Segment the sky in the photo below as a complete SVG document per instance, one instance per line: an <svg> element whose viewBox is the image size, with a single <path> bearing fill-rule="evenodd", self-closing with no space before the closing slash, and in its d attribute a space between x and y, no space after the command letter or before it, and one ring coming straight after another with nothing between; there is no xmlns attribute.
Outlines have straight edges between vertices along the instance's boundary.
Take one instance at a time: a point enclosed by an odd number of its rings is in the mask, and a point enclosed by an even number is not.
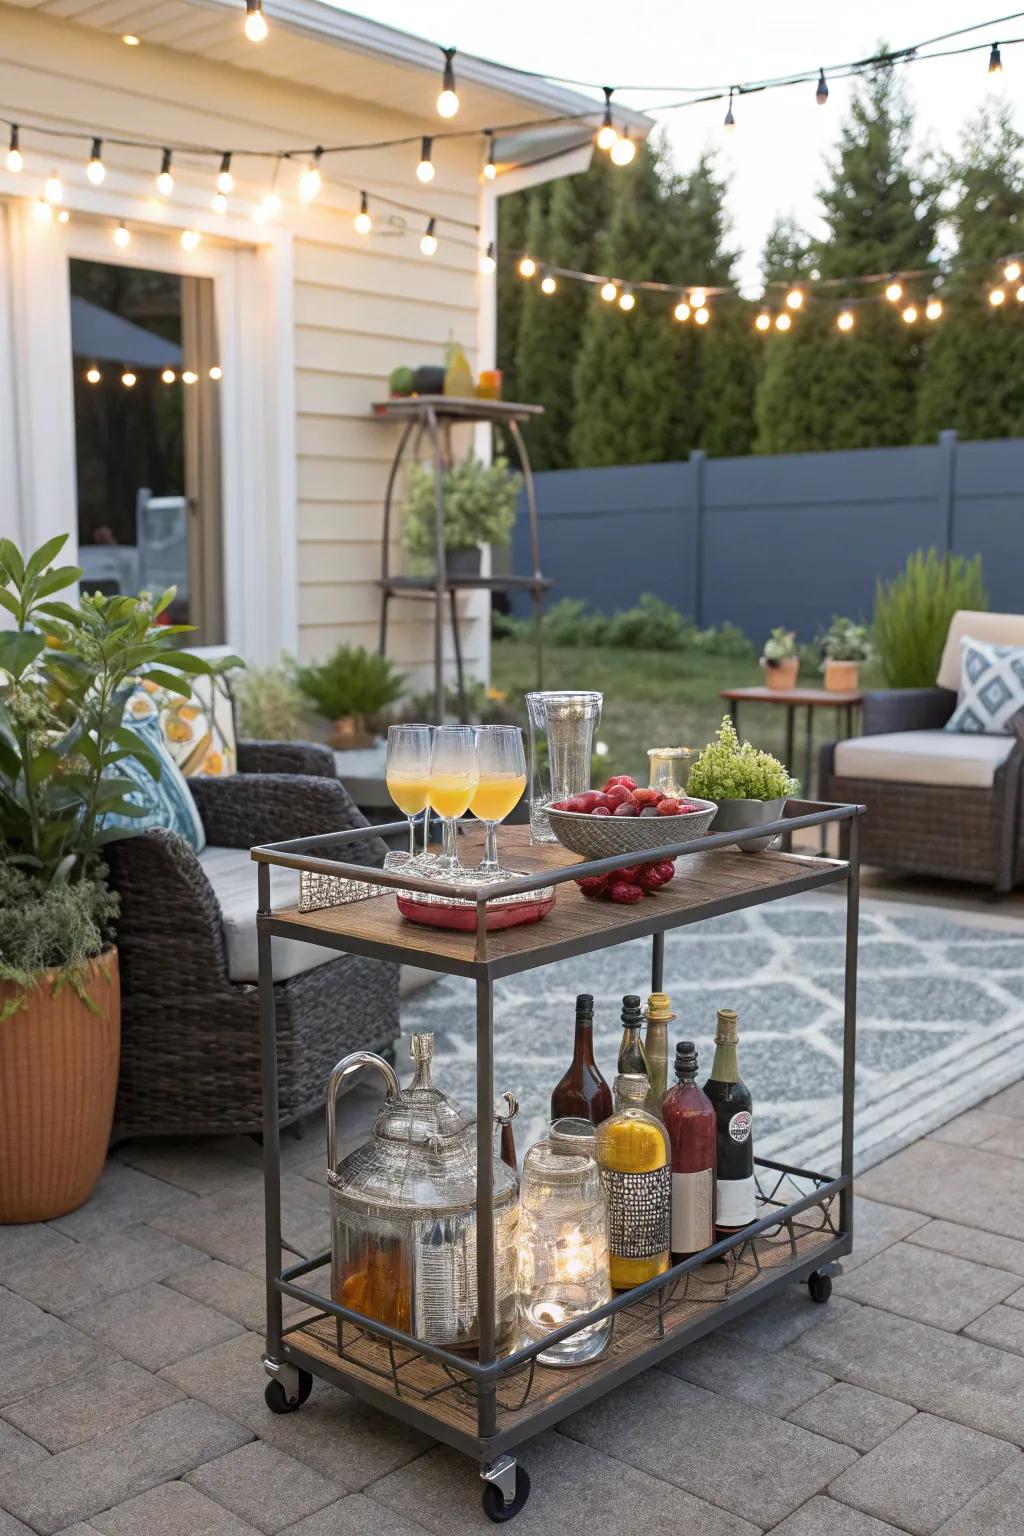
<svg viewBox="0 0 1024 1536"><path fill-rule="evenodd" d="M723 0L700 7L667 0L489 0L350 0L342 8L496 61L594 82L702 87L767 77L848 61L874 52L880 40L897 49L973 23L1007 15L1011 7L994 0L860 0L860 4L798 0L770 5L749 0ZM815 193L847 107L851 81L833 81L827 106L818 107L811 84L744 97L734 103L735 130L723 129L724 106L720 102L655 116L667 126L677 167L685 171L706 146L717 150L730 184L728 203L735 245L742 253L737 270L745 292L758 293L758 255L775 216L789 213L814 234L822 231ZM988 52L916 64L905 71L922 147L948 151L956 149L963 124L993 95L1013 104L1018 126L1024 128L1024 45L1003 49L1003 75L987 76ZM986 27L961 42L990 42L1024 35L1024 14L1021 19ZM640 107L672 97L623 94L623 100Z"/></svg>

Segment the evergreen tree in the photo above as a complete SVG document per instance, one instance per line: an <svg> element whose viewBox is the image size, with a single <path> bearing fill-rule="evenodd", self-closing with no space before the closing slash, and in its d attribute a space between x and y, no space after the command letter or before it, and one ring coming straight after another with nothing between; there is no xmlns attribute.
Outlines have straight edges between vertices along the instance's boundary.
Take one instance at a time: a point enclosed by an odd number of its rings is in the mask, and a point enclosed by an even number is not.
<svg viewBox="0 0 1024 1536"><path fill-rule="evenodd" d="M927 337L918 405L918 441L931 441L942 429L955 428L964 438L981 439L1024 434L1024 308L1015 298L1021 279L1004 283L1006 304L996 309L988 301L989 286L1002 280L996 260L1024 243L1024 141L1013 125L1009 106L984 110L965 132L961 155L948 166L948 180L956 189L956 202L949 219L957 250L951 273L942 290L944 315Z"/></svg>
<svg viewBox="0 0 1024 1536"><path fill-rule="evenodd" d="M772 284L790 283L808 277L815 266L816 256L810 236L790 216L779 216L770 229L763 248L761 260L762 280L766 288Z"/></svg>
<svg viewBox="0 0 1024 1536"><path fill-rule="evenodd" d="M518 338L523 291L523 286L515 271L515 260L518 253L525 248L527 224L533 192L523 192L498 198L498 257L496 323L496 348L497 366L503 371L503 392L507 400L518 400L517 360Z"/></svg>
<svg viewBox="0 0 1024 1536"><path fill-rule="evenodd" d="M767 338L765 368L757 403L757 451L772 452L903 444L915 438L920 347L900 318L899 309L881 302L858 305L855 328L844 335L835 328L836 300L870 292L862 286L838 286L825 298L811 300L787 335ZM912 113L894 70L881 66L866 76L854 96L849 119L843 126L830 184L819 193L828 233L814 253L822 278L830 280L930 266L936 223L934 191L911 159Z"/></svg>

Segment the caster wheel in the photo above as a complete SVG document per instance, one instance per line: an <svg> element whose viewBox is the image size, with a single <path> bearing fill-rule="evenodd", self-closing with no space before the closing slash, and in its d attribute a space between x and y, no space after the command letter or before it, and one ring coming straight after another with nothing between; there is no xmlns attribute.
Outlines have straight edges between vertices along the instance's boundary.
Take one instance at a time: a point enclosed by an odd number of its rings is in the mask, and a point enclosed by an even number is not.
<svg viewBox="0 0 1024 1536"><path fill-rule="evenodd" d="M828 1302L832 1293L832 1280L830 1276L816 1271L810 1275L807 1282L811 1299L816 1303L823 1304Z"/></svg>
<svg viewBox="0 0 1024 1536"><path fill-rule="evenodd" d="M272 1379L267 1383L265 1390L265 1400L270 1411L276 1414L287 1414L297 1411L308 1399L312 1391L313 1377L304 1371L299 1371L299 1386L297 1399L289 1401L280 1380Z"/></svg>
<svg viewBox="0 0 1024 1536"><path fill-rule="evenodd" d="M506 1505L499 1487L490 1483L485 1486L482 1497L483 1509L486 1516L492 1523L503 1523L512 1519L522 1510L528 1499L530 1491L530 1478L523 1465L516 1465L516 1487L514 1499Z"/></svg>

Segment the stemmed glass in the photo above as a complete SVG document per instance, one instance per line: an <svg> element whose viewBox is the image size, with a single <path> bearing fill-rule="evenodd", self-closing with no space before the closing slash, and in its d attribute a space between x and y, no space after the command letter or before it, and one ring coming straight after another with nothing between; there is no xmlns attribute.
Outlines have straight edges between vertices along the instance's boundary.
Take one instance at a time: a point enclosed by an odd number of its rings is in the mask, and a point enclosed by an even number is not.
<svg viewBox="0 0 1024 1536"><path fill-rule="evenodd" d="M430 758L429 785L429 802L432 810L442 819L443 829L442 853L437 862L437 869L444 874L461 874L463 869L458 852L456 822L467 810L477 788L479 772L475 727L463 725L440 725L433 730Z"/></svg>
<svg viewBox="0 0 1024 1536"><path fill-rule="evenodd" d="M385 773L388 792L399 810L407 817L409 824L409 859L415 858L415 817L425 811L428 801L431 743L434 728L428 725L393 724L388 729L386 765Z"/></svg>
<svg viewBox="0 0 1024 1536"><path fill-rule="evenodd" d="M515 725L490 725L477 727L477 750L479 765L478 783L469 805L471 812L485 824L485 852L478 873L490 875L502 873L498 859L496 833L498 824L508 816L518 803L526 789L526 767L522 730Z"/></svg>

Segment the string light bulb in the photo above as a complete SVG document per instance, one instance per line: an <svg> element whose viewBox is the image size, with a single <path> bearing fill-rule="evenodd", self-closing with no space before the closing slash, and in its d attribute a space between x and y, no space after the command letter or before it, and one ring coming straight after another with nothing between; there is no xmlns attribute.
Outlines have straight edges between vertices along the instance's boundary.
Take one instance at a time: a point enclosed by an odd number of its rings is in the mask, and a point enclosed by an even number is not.
<svg viewBox="0 0 1024 1536"><path fill-rule="evenodd" d="M45 183L44 196L49 205L59 205L63 200L63 188L61 180L56 170L53 170Z"/></svg>
<svg viewBox="0 0 1024 1536"><path fill-rule="evenodd" d="M819 72L819 76L816 88L815 98L818 105L823 107L829 99L829 88L826 79L824 70L822 67Z"/></svg>
<svg viewBox="0 0 1024 1536"><path fill-rule="evenodd" d="M495 272L497 264L496 259L494 241L488 243L486 250L480 257L480 271L483 276L490 276Z"/></svg>
<svg viewBox="0 0 1024 1536"><path fill-rule="evenodd" d="M733 106L734 88L730 87L728 104L723 126L728 130L734 129L736 125L733 110Z"/></svg>
<svg viewBox="0 0 1024 1536"><path fill-rule="evenodd" d="M610 158L613 164L622 167L631 163L635 157L636 149L635 144L630 135L627 127L621 136L617 137L610 151Z"/></svg>
<svg viewBox="0 0 1024 1536"><path fill-rule="evenodd" d="M218 382L223 378L223 369L218 365L214 365L208 370L208 375L211 381Z"/></svg>
<svg viewBox="0 0 1024 1536"><path fill-rule="evenodd" d="M994 75L1001 74L1003 69L1000 51L998 43L993 43L991 49L988 67L988 75Z"/></svg>
<svg viewBox="0 0 1024 1536"><path fill-rule="evenodd" d="M235 179L231 170L232 158L231 152L224 152L217 180L217 190L226 197L234 191L235 185Z"/></svg>
<svg viewBox="0 0 1024 1536"><path fill-rule="evenodd" d="M126 368L122 373L121 378L121 383L125 388L130 389L134 388L137 382L137 375L131 370Z"/></svg>
<svg viewBox="0 0 1024 1536"><path fill-rule="evenodd" d="M621 292L618 299L619 308L626 312L630 312L635 306L636 300L635 295L630 287L626 286Z"/></svg>
<svg viewBox="0 0 1024 1536"><path fill-rule="evenodd" d="M495 147L493 130L485 130L488 146L488 150L483 169L483 177L490 181L496 180L497 174L497 168L495 162Z"/></svg>
<svg viewBox="0 0 1024 1536"><path fill-rule="evenodd" d="M369 212L367 192L363 191L360 195L360 208L353 221L355 230L358 234L366 236L371 233L373 226L372 218Z"/></svg>
<svg viewBox="0 0 1024 1536"><path fill-rule="evenodd" d="M93 139L89 160L86 171L87 177L90 183L97 186L102 184L106 176L106 171L102 158L102 141L98 137Z"/></svg>
<svg viewBox="0 0 1024 1536"><path fill-rule="evenodd" d="M897 303L901 298L903 294L902 283L892 280L886 287L884 291L885 298L891 303Z"/></svg>
<svg viewBox="0 0 1024 1536"><path fill-rule="evenodd" d="M1016 260L1011 260L1004 269L1004 278L1010 283L1018 281L1021 277L1022 269L1020 262Z"/></svg>
<svg viewBox="0 0 1024 1536"><path fill-rule="evenodd" d="M191 253L195 251L198 247L201 241L201 237L198 231L192 228L188 228L182 231L180 238L180 243L184 251Z"/></svg>
<svg viewBox="0 0 1024 1536"><path fill-rule="evenodd" d="M433 256L439 247L435 232L436 221L434 217L430 217L425 231L420 241L420 252L426 256Z"/></svg>
<svg viewBox="0 0 1024 1536"><path fill-rule="evenodd" d="M123 45L134 48L140 46L141 40L136 34L123 34L121 38Z"/></svg>
<svg viewBox="0 0 1024 1536"><path fill-rule="evenodd" d="M934 321L942 317L943 311L943 304L941 300L933 297L926 302L925 313L926 318L930 321Z"/></svg>
<svg viewBox="0 0 1024 1536"><path fill-rule="evenodd" d="M602 122L598 130L595 141L598 148L606 152L610 151L615 145L619 137L613 122L611 104L612 88L604 87L605 104Z"/></svg>
<svg viewBox="0 0 1024 1536"><path fill-rule="evenodd" d="M918 308L913 304L908 304L903 310L901 316L904 323L908 325L914 324L918 318Z"/></svg>
<svg viewBox="0 0 1024 1536"><path fill-rule="evenodd" d="M94 386L100 383L102 379L101 371L94 364L85 372L85 379L87 383Z"/></svg>
<svg viewBox="0 0 1024 1536"><path fill-rule="evenodd" d="M157 190L160 195L166 198L170 197L174 188L174 179L172 170L173 156L172 152L169 148L165 148L162 153L161 168L156 179Z"/></svg>
<svg viewBox="0 0 1024 1536"><path fill-rule="evenodd" d="M176 374L174 370L170 368L165 368L162 372L161 376L162 382L166 385L173 385L176 381Z"/></svg>
<svg viewBox="0 0 1024 1536"><path fill-rule="evenodd" d="M20 149L18 125L12 125L10 131L9 146L5 164L8 171L13 174L18 174L22 172L24 164L23 156Z"/></svg>
<svg viewBox="0 0 1024 1536"><path fill-rule="evenodd" d="M618 295L617 285L610 280L606 280L601 286L599 291L601 299L606 303L610 303L615 301Z"/></svg>
<svg viewBox="0 0 1024 1536"><path fill-rule="evenodd" d="M437 112L442 118L450 119L456 116L459 110L459 99L457 94L453 63L456 48L443 48L445 60L443 74L442 88L436 103Z"/></svg>
<svg viewBox="0 0 1024 1536"><path fill-rule="evenodd" d="M223 215L227 212L228 206L228 198L223 192L217 191L211 202L211 206L214 212L219 215Z"/></svg>
<svg viewBox="0 0 1024 1536"><path fill-rule="evenodd" d="M309 204L317 197L322 189L322 177L320 166L323 150L321 145L315 149L312 161L300 178L298 189L299 200L304 204Z"/></svg>
<svg viewBox="0 0 1024 1536"><path fill-rule="evenodd" d="M802 289L794 287L787 292L785 302L787 306L790 310L796 311L802 308L805 296Z"/></svg>
<svg viewBox="0 0 1024 1536"><path fill-rule="evenodd" d="M57 214L57 223L64 225L69 223L71 219L71 213L69 209L62 207Z"/></svg>
<svg viewBox="0 0 1024 1536"><path fill-rule="evenodd" d="M281 197L273 190L266 194L262 201L253 212L253 221L260 225L266 224L280 213L282 206Z"/></svg>
<svg viewBox="0 0 1024 1536"><path fill-rule="evenodd" d="M250 42L258 44L266 40L269 30L268 25L262 11L262 0L246 0L246 9L247 13L244 25L245 35Z"/></svg>
<svg viewBox="0 0 1024 1536"><path fill-rule="evenodd" d="M517 265L517 270L520 277L527 280L532 279L536 272L537 268L535 260L530 255L523 255L520 259Z"/></svg>
<svg viewBox="0 0 1024 1536"><path fill-rule="evenodd" d="M553 295L557 290L557 283L556 279L552 273L546 272L541 281L540 287L542 292L548 296Z"/></svg>
<svg viewBox="0 0 1024 1536"><path fill-rule="evenodd" d="M691 290L689 296L689 302L692 308L696 309L704 307L706 303L706 289L699 287Z"/></svg>
<svg viewBox="0 0 1024 1536"><path fill-rule="evenodd" d="M855 323L855 317L853 312L848 309L843 309L838 315L836 321L836 325L839 331L843 333L848 333L853 330Z"/></svg>
<svg viewBox="0 0 1024 1536"><path fill-rule="evenodd" d="M787 312L783 311L778 314L775 319L775 327L778 332L788 332L792 324L791 315Z"/></svg>
<svg viewBox="0 0 1024 1536"><path fill-rule="evenodd" d="M33 214L37 222L44 223L48 223L52 221L53 215L53 210L51 204L43 197L38 197L34 205Z"/></svg>
<svg viewBox="0 0 1024 1536"><path fill-rule="evenodd" d="M771 315L767 309L762 309L755 318L754 324L756 330L762 333L768 332L771 327Z"/></svg>
<svg viewBox="0 0 1024 1536"><path fill-rule="evenodd" d="M1023 285L1017 289L1015 294L1015 298L1018 303L1024 303L1024 285Z"/></svg>
<svg viewBox="0 0 1024 1536"><path fill-rule="evenodd" d="M426 184L432 182L435 176L435 169L432 159L432 137L424 136L421 142L421 157L416 169L416 177L422 183Z"/></svg>
<svg viewBox="0 0 1024 1536"><path fill-rule="evenodd" d="M125 222L122 219L114 231L113 236L114 243L120 248L127 248L131 242L131 234Z"/></svg>
<svg viewBox="0 0 1024 1536"><path fill-rule="evenodd" d="M182 383L188 386L194 385L198 380L197 372L187 369L182 372L181 377Z"/></svg>
<svg viewBox="0 0 1024 1536"><path fill-rule="evenodd" d="M704 326L709 323L711 316L710 311L705 305L701 305L696 310L694 314L694 321L699 326Z"/></svg>
<svg viewBox="0 0 1024 1536"><path fill-rule="evenodd" d="M689 304L684 300L680 300L675 306L673 312L674 317L679 323L684 323L690 319L692 311Z"/></svg>
<svg viewBox="0 0 1024 1536"><path fill-rule="evenodd" d="M988 297L990 305L995 308L1001 307L1004 304L1006 296L1005 291L1002 287L996 286L990 290Z"/></svg>

